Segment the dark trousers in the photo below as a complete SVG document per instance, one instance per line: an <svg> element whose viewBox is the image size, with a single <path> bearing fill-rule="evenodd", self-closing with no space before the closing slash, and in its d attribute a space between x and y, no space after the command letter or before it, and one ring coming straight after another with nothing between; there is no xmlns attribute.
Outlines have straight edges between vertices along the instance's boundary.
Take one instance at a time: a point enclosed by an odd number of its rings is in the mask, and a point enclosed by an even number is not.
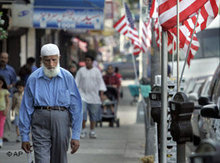
<svg viewBox="0 0 220 163"><path fill-rule="evenodd" d="M35 157L35 163L67 163L67 154L70 137L70 119L69 112L67 111L51 110L52 111L44 110L35 110L32 117L32 138Z"/></svg>

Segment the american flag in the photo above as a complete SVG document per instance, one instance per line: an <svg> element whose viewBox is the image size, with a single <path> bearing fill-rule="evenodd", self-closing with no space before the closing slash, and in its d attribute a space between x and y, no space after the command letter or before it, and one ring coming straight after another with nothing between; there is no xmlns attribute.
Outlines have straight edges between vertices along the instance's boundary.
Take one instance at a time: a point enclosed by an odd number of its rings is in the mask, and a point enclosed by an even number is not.
<svg viewBox="0 0 220 163"><path fill-rule="evenodd" d="M163 28L163 30L167 30L173 28L177 23L177 14L176 10L177 6L177 1L175 0L159 0L159 19L160 23ZM179 16L180 20L178 21L182 22L187 19L189 18L189 16L193 14L199 10L208 0L180 0L179 7Z"/></svg>
<svg viewBox="0 0 220 163"><path fill-rule="evenodd" d="M153 0L151 4L151 6L149 2L150 14L150 16L147 21L148 22L142 22L142 29L141 42L142 48L144 53L148 51L147 50L151 47L151 42L152 36L151 27L152 19L154 19L158 18L158 13L157 8L158 4L157 1Z"/></svg>
<svg viewBox="0 0 220 163"><path fill-rule="evenodd" d="M124 35L130 39L132 44L133 44L133 53L134 55L138 55L141 51L142 50L137 29L135 28L134 21L132 17L131 13L126 3L124 3L125 7L125 9L126 15L124 15L114 24L114 28L120 33Z"/></svg>
<svg viewBox="0 0 220 163"><path fill-rule="evenodd" d="M180 27L180 49L184 51L186 55L186 53L187 51L190 43L191 35L189 30L192 30L185 25L184 25ZM168 31L168 51L172 54L173 54L173 50L176 50L176 38L177 34L176 32L176 28L174 28ZM199 47L199 42L195 34L194 33L193 38L190 48L189 54L187 60L188 65L190 65L190 61L196 53L198 51Z"/></svg>
<svg viewBox="0 0 220 163"><path fill-rule="evenodd" d="M133 21L132 15L127 5L127 3L124 3L126 15L127 17L127 19L131 28L134 29L135 28L134 23L134 19Z"/></svg>
<svg viewBox="0 0 220 163"><path fill-rule="evenodd" d="M162 31L161 27L159 23L159 19L157 17L154 21L155 26L154 24L154 32L155 30L154 34L155 32L156 43L159 48L161 45L161 32L162 34L161 30Z"/></svg>
<svg viewBox="0 0 220 163"><path fill-rule="evenodd" d="M143 52L146 53L147 51L151 46L151 40L152 36L151 29L151 20L149 17L148 22L143 22L142 25L142 32L141 43Z"/></svg>
<svg viewBox="0 0 220 163"><path fill-rule="evenodd" d="M219 10L219 0L208 0L205 5L201 8L201 12L199 14L198 24L196 30L196 32L198 32L205 29L215 18L218 14Z"/></svg>
<svg viewBox="0 0 220 163"><path fill-rule="evenodd" d="M155 0L153 0L152 3L150 10L150 18L154 18L154 19L158 18L158 2Z"/></svg>
<svg viewBox="0 0 220 163"><path fill-rule="evenodd" d="M188 48L195 24L197 18L198 16L198 20L196 28L196 33L200 31L205 29L214 19L217 16L219 7L218 8L219 0L209 0L201 9L200 13L191 17L185 21L184 21L182 26L180 26L180 48L185 52L187 52L187 48ZM198 50L199 48L199 44L198 39L197 39L195 34L194 34L189 54L187 60L188 65L190 65L190 60L194 58L194 56ZM176 32L176 28L175 28L168 30L168 48L169 52L172 52L171 45L173 41L173 39L176 40L175 37L177 36ZM174 43L175 44L176 44L175 40ZM175 46L174 50L176 48Z"/></svg>

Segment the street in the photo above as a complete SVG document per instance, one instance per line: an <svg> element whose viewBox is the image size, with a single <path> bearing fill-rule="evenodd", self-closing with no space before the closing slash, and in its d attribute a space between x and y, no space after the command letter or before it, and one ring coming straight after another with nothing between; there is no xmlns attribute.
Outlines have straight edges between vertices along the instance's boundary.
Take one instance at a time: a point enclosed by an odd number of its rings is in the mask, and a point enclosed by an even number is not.
<svg viewBox="0 0 220 163"><path fill-rule="evenodd" d="M72 156L68 150L68 162L81 163L141 163L140 158L144 156L145 144L145 134L144 123L136 123L137 111L137 105L130 105L130 101L133 99L127 87L128 84L133 82L131 81L123 81L123 91L124 97L120 102L118 108L118 114L117 116L120 120L120 127L109 127L107 122L103 122L102 128L98 126L96 129L97 135L97 139L91 139L87 137L85 139L81 139L80 144L81 142L80 149ZM15 129L11 136L10 142L5 142L3 147L0 151L0 163L22 163L27 162L27 156L20 148L21 144L15 142Z"/></svg>

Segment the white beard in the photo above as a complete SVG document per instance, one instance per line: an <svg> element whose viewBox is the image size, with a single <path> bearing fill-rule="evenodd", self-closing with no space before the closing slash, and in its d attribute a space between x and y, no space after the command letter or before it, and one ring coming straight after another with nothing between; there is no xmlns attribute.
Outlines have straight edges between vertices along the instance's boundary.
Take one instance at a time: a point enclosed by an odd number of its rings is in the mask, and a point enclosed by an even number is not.
<svg viewBox="0 0 220 163"><path fill-rule="evenodd" d="M58 63L56 67L52 69L50 69L46 68L44 64L42 63L43 70L45 75L50 78L57 76L60 71L60 64Z"/></svg>

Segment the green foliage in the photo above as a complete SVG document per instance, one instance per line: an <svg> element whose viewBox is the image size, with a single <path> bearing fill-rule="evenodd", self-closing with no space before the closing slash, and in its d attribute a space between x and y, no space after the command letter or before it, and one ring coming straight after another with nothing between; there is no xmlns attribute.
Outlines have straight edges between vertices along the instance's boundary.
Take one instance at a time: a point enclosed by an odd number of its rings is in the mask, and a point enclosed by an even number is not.
<svg viewBox="0 0 220 163"><path fill-rule="evenodd" d="M8 35L7 31L5 30L1 27L0 28L0 40L6 39ZM0 12L0 26L4 25L5 22L2 18L2 14L4 13Z"/></svg>
<svg viewBox="0 0 220 163"><path fill-rule="evenodd" d="M8 34L7 31L0 27L0 40L7 39Z"/></svg>

